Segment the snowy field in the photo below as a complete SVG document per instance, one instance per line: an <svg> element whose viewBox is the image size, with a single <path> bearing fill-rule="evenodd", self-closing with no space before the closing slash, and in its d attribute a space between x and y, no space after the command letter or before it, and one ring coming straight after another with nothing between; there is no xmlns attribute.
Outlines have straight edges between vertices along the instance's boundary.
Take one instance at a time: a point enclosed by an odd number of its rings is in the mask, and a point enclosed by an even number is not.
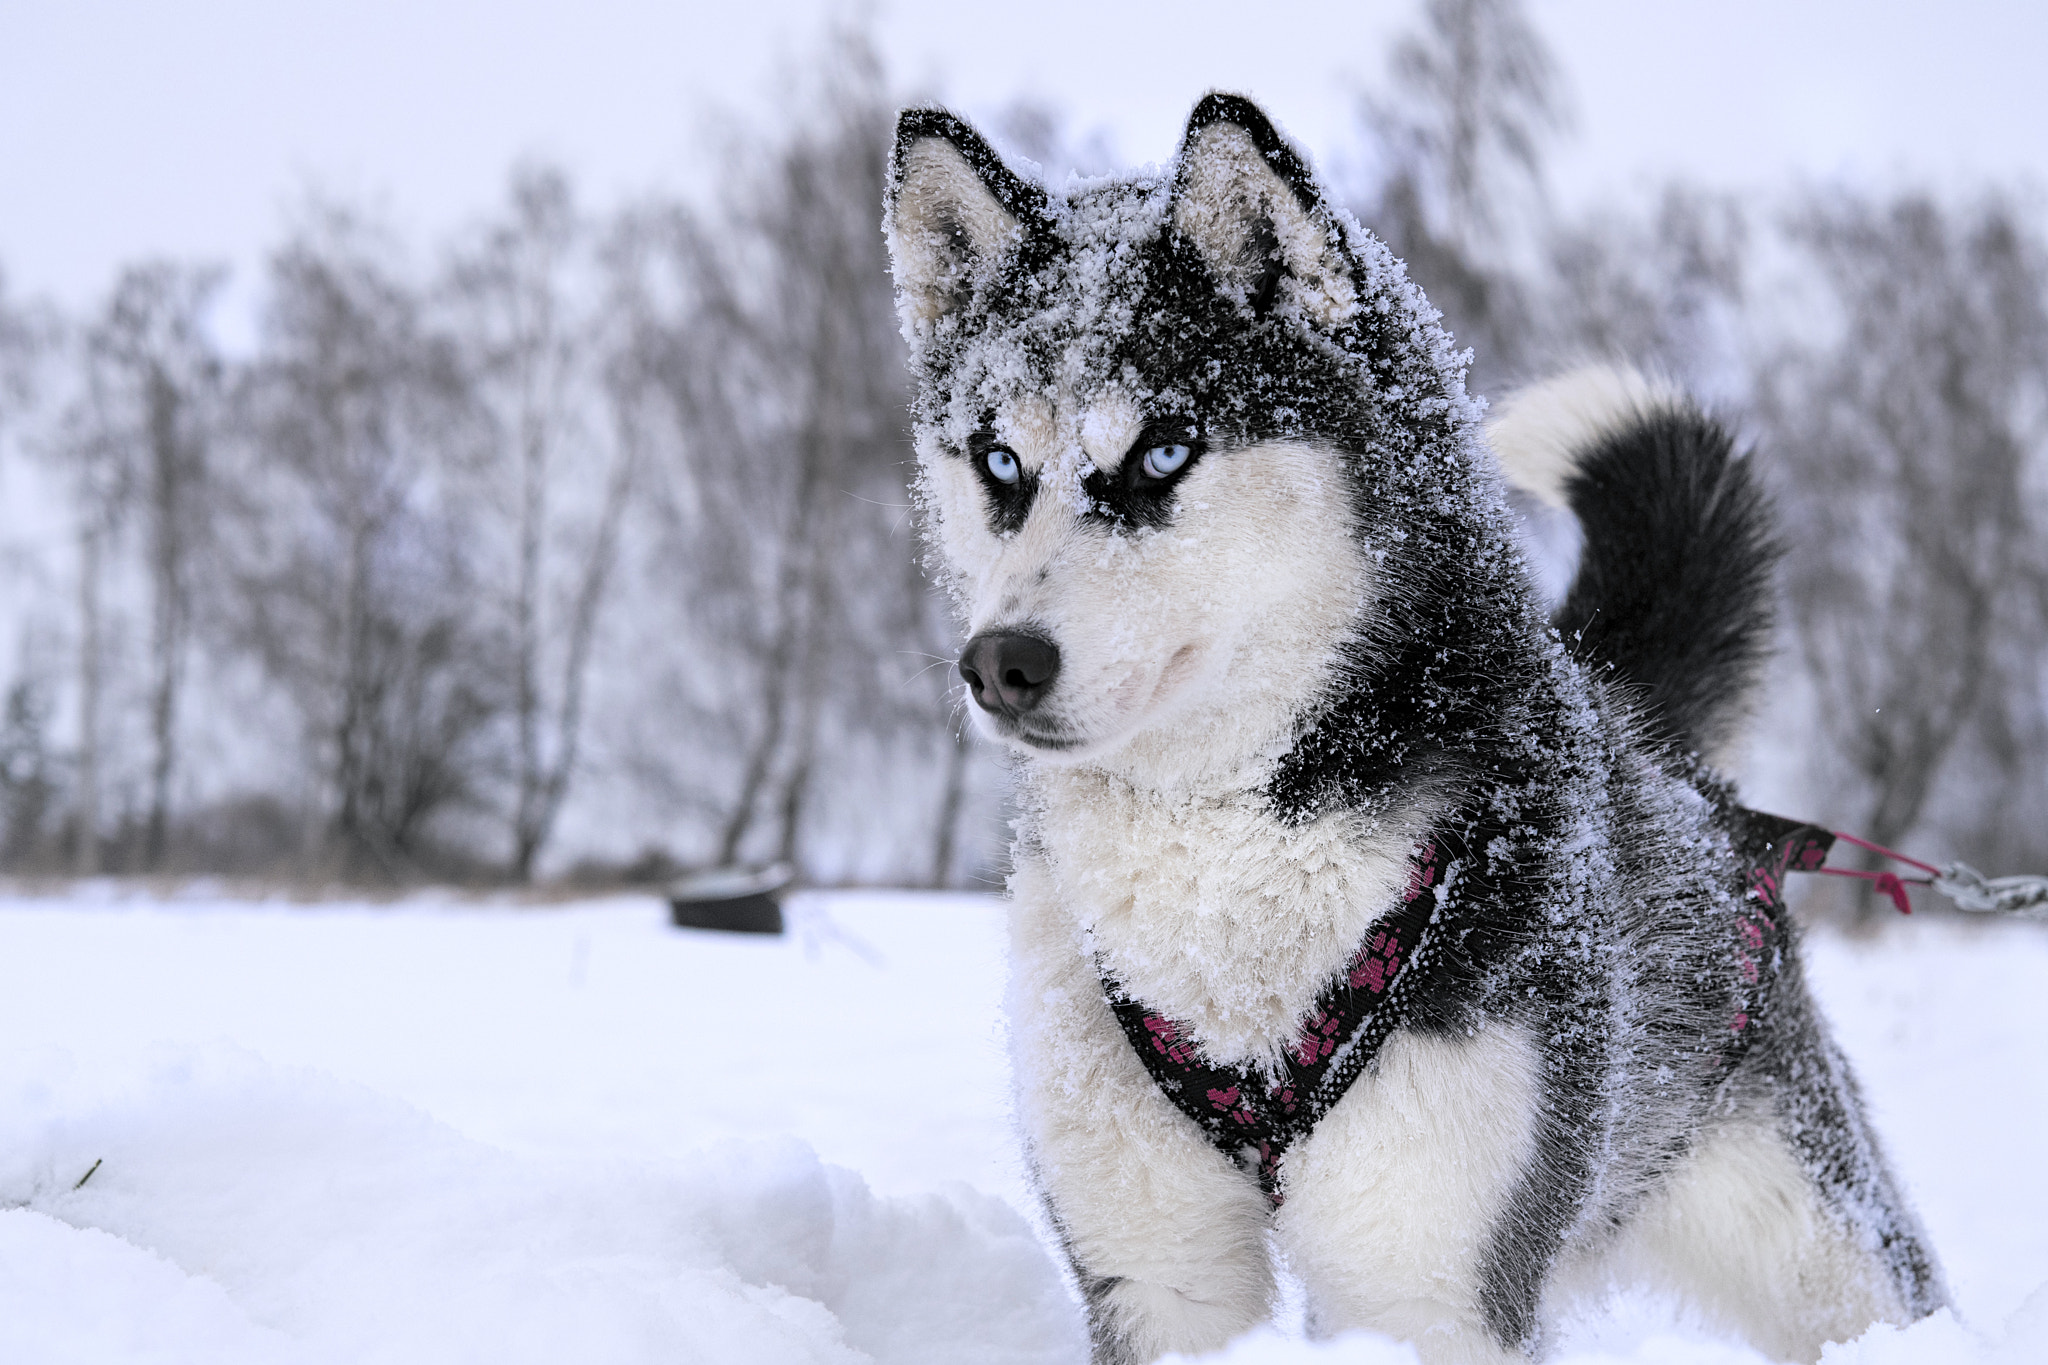
<svg viewBox="0 0 2048 1365"><path fill-rule="evenodd" d="M1078 1315L1035 1229L1005 1111L1000 1016L1001 930L995 902L970 896L822 895L795 899L787 939L762 941L669 929L655 901L621 899L542 909L420 898L388 906L248 904L193 893L161 901L110 886L65 899L0 899L0 1362L576 1362L1055 1362L1085 1357ZM1977 930L1913 921L1877 945L1817 941L1813 973L1949 1272L1960 1313L1828 1350L1829 1365L2048 1361L2048 1066L2048 933L2016 925ZM1758 1360L1659 1304L1631 1299L1608 1304L1570 1329L1560 1360L1725 1365ZM1274 1329L1225 1354L1233 1364L1411 1361L1409 1349L1358 1336L1312 1346Z"/></svg>

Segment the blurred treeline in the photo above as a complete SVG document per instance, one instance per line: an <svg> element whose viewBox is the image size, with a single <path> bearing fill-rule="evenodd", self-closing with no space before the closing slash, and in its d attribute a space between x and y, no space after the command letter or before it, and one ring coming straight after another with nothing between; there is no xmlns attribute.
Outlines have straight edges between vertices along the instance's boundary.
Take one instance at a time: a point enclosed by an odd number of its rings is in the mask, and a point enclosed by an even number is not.
<svg viewBox="0 0 2048 1365"><path fill-rule="evenodd" d="M920 575L908 504L907 393L879 221L883 163L900 92L858 32L831 39L783 127L724 147L717 193L591 210L557 169L522 166L489 216L424 254L351 205L309 204L268 260L260 341L249 356L224 356L207 327L224 276L202 262L137 262L86 317L0 296L0 869L477 878L659 876L679 866L784 857L817 881L970 882L1001 862L997 759L965 743L950 669L955 627ZM1471 387L1486 396L1585 358L1627 357L1695 387L1752 439L1785 515L1784 644L1755 733L1752 792L1885 843L2003 871L2048 869L2048 255L2033 203L1997 185L1967 197L1829 184L1737 198L1679 184L1592 212L1562 214L1545 195L1545 162L1569 131L1569 94L1515 0L1428 0L1359 115L1354 146L1309 149L1367 226L1392 244L1474 354ZM1114 165L1105 139L1071 137L1057 110L1021 102L991 120L991 134L1056 179ZM1538 538L1556 547L1572 534L1531 511Z"/></svg>

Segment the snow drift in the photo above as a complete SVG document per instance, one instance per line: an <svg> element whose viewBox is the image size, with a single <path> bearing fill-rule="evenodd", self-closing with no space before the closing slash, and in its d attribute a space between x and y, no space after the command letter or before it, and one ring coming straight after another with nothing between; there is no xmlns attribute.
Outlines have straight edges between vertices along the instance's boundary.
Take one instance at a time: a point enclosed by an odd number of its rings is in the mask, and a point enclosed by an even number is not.
<svg viewBox="0 0 2048 1365"><path fill-rule="evenodd" d="M1057 1275L1025 1221L1002 1200L961 1187L909 1197L878 1198L855 1173L824 1164L795 1140L662 1165L566 1163L518 1157L464 1137L409 1107L317 1073L272 1067L240 1052L212 1052L168 1065L125 1100L74 1114L56 1089L12 1097L0 1185L11 1208L0 1214L0 1358L21 1361L109 1360L522 1362L733 1361L845 1363L971 1359L1022 1364L1072 1359L1078 1347Z"/></svg>
<svg viewBox="0 0 2048 1365"><path fill-rule="evenodd" d="M0 1039L0 1360L31 1362L313 1362L1076 1362L1086 1358L1078 1314L1030 1210L1004 1108L996 1006L1001 987L999 916L981 897L801 897L789 940L764 942L669 930L652 902L524 911L422 900L395 907L260 908L197 897L0 902ZM1875 945L1816 939L1811 971L1949 1272L1961 1311L1829 1349L1824 1365L2013 1365L2048 1358L2048 1172L2039 1158L2048 1083L2036 1060L2048 1026L2048 939L2022 925L1969 930L1916 920ZM1600 1304L1572 1324L1556 1359L1566 1365L1758 1365L1669 1304L1630 1298ZM1294 1316L1220 1356L1231 1365L1393 1365L1414 1359L1410 1348L1371 1338L1302 1342Z"/></svg>

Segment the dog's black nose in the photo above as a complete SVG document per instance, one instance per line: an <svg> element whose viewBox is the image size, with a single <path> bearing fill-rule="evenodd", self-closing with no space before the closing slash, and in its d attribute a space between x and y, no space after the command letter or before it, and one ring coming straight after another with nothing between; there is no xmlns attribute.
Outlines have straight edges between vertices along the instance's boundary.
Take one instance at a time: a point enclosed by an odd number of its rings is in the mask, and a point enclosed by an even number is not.
<svg viewBox="0 0 2048 1365"><path fill-rule="evenodd" d="M1058 647L1039 636L1005 632L988 632L969 640L957 665L977 704L987 711L1013 718L1034 708L1050 688L1060 667Z"/></svg>

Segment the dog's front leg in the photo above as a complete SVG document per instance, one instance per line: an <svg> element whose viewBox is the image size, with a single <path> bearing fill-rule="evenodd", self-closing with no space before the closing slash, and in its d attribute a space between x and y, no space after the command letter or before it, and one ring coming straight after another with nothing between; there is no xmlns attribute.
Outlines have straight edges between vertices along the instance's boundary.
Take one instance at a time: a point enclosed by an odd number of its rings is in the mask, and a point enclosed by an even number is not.
<svg viewBox="0 0 2048 1365"><path fill-rule="evenodd" d="M1537 1160L1544 1053L1528 1029L1494 1020L1457 1035L1397 1031L1383 1046L1375 1065L1289 1154L1282 1172L1287 1201L1277 1222L1278 1241L1309 1294L1312 1324L1322 1333L1362 1328L1413 1341L1426 1365L1501 1365L1525 1360L1538 1332L1537 1314L1556 1239L1504 1237L1502 1230L1537 1228L1572 1204L1566 1159Z"/></svg>
<svg viewBox="0 0 2048 1365"><path fill-rule="evenodd" d="M1269 1206L1254 1181L1218 1152L1157 1088L1114 1019L1073 920L1058 907L1046 869L1027 860L1013 879L1010 1029L1020 1113L1036 1178L1086 1298L1097 1365L1145 1362L1170 1351L1197 1352L1215 1349L1270 1315L1275 1285L1265 1240Z"/></svg>

